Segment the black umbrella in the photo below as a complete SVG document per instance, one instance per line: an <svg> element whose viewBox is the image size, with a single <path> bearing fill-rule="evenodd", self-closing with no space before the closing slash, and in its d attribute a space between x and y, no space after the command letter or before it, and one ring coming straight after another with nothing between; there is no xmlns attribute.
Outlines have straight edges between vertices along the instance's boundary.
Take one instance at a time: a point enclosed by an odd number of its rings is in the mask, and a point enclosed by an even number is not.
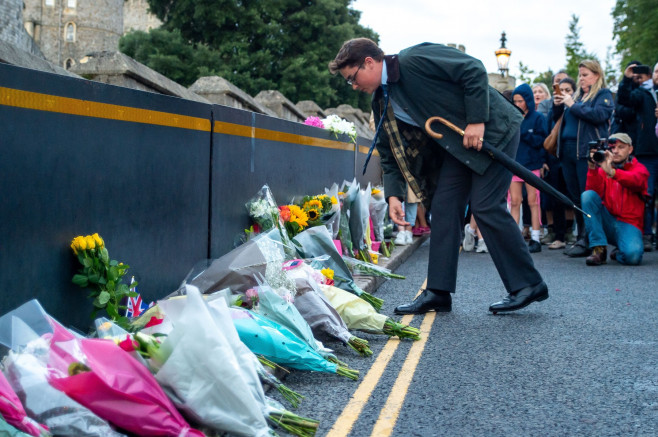
<svg viewBox="0 0 658 437"><path fill-rule="evenodd" d="M565 195L550 185L500 150L497 149L484 140L481 151L488 154L496 161L529 184L541 191L552 196L564 204L573 208L586 216L591 218L591 216L577 206ZM444 118L437 116L429 118L426 122L425 129L432 138L441 139L443 135L432 130L430 125L436 121L440 122L461 135L464 136L464 131Z"/></svg>

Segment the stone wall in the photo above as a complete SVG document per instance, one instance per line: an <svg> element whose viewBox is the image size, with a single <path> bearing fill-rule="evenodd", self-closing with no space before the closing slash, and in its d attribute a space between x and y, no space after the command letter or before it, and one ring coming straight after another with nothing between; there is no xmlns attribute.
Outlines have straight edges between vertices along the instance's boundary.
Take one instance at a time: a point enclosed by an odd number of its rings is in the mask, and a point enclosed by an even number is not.
<svg viewBox="0 0 658 437"><path fill-rule="evenodd" d="M123 8L123 35L133 30L139 30L147 32L151 29L159 28L162 24L160 20L148 11L149 6L147 0L125 0Z"/></svg>
<svg viewBox="0 0 658 437"><path fill-rule="evenodd" d="M26 28L32 32L32 36L47 59L51 62L61 66L69 66L74 64L81 58L91 52L113 50L117 49L119 39L123 33L123 0L97 0L91 1L69 0L25 0L25 9L23 18Z"/></svg>
<svg viewBox="0 0 658 437"><path fill-rule="evenodd" d="M2 0L0 3L0 40L13 45L19 49L41 57L44 57L39 48L24 27L22 18L23 0Z"/></svg>
<svg viewBox="0 0 658 437"><path fill-rule="evenodd" d="M190 86L189 90L194 93L203 97L212 103L250 111L269 115L277 117L276 113L256 100L224 78L218 76L200 77L195 83Z"/></svg>
<svg viewBox="0 0 658 437"><path fill-rule="evenodd" d="M72 67L71 71L90 80L145 91L180 97L190 100L209 103L209 101L133 59L119 52L97 52L82 58L79 63Z"/></svg>

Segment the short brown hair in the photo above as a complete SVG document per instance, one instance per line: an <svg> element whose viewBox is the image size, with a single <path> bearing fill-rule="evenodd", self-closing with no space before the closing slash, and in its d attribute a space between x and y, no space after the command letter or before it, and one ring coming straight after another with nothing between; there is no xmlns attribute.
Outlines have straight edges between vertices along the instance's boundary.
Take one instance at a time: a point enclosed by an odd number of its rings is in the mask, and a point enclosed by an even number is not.
<svg viewBox="0 0 658 437"><path fill-rule="evenodd" d="M375 42L367 38L356 38L347 41L344 43L333 61L328 64L331 74L335 74L343 68L358 65L367 57L371 57L377 61L382 61L384 57L384 53Z"/></svg>

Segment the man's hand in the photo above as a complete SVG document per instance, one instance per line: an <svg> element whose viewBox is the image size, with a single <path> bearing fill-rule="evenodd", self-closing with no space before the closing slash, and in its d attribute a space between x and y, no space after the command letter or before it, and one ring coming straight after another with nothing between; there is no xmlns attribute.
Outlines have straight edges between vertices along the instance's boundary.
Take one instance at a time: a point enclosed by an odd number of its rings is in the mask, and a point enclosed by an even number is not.
<svg viewBox="0 0 658 437"><path fill-rule="evenodd" d="M468 124L464 132L463 142L464 148L474 148L479 151L481 150L482 146L485 128L484 123L478 123L476 124Z"/></svg>
<svg viewBox="0 0 658 437"><path fill-rule="evenodd" d="M402 203L399 198L392 196L388 198L389 204L389 215L392 221L396 224L402 226L407 226L411 224L405 221L405 215L402 207Z"/></svg>
<svg viewBox="0 0 658 437"><path fill-rule="evenodd" d="M628 78L633 78L633 67L634 67L638 64L631 64L626 68L624 72L624 76Z"/></svg>
<svg viewBox="0 0 658 437"><path fill-rule="evenodd" d="M599 164L599 165L605 172L608 176L612 178L615 175L616 171L612 164L613 162L613 155L609 150L605 150L605 160L600 163Z"/></svg>

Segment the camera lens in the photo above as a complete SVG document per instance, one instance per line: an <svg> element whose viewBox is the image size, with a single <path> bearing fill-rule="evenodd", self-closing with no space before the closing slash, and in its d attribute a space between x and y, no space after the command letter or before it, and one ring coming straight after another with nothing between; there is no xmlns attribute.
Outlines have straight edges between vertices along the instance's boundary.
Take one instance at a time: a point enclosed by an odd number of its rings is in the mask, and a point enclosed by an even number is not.
<svg viewBox="0 0 658 437"><path fill-rule="evenodd" d="M600 163L604 161L605 159L605 152L601 150L598 150L594 152L592 156L592 160L597 163Z"/></svg>

